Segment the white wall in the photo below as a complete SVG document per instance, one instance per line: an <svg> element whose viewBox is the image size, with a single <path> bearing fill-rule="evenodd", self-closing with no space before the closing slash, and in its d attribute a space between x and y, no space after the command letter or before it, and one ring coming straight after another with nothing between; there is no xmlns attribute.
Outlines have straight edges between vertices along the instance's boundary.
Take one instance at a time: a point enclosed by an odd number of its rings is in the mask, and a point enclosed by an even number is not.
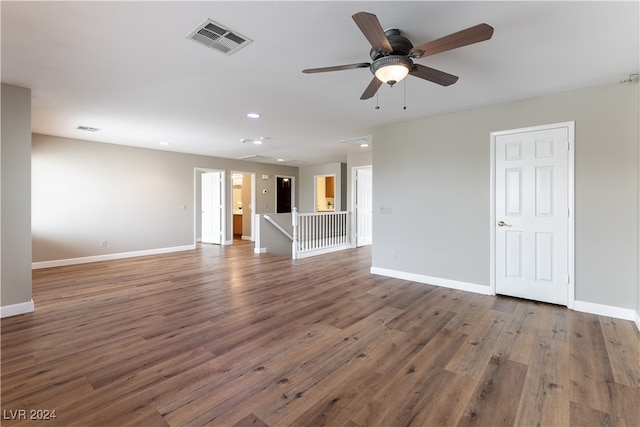
<svg viewBox="0 0 640 427"><path fill-rule="evenodd" d="M616 83L512 103L381 127L374 131L373 167L374 193L374 226L373 267L378 268L489 287L489 216L490 132L567 121L576 121L575 171L576 300L609 306L638 310L638 154L638 85L623 85ZM391 215L380 215L380 207L391 208ZM391 251L397 251L397 260L392 260Z"/></svg>
<svg viewBox="0 0 640 427"><path fill-rule="evenodd" d="M261 183L274 187L275 174L297 176L297 168L139 148L34 134L33 139L32 167L33 171L32 200L33 261L38 262L102 256L112 254L181 247L194 244L194 168L226 170L227 206L231 207L231 170L240 170L268 175L270 180ZM271 190L267 195L257 194L257 213L274 212L275 194ZM225 240L232 240L232 216L228 208ZM100 240L106 240L108 246L100 247Z"/></svg>
<svg viewBox="0 0 640 427"><path fill-rule="evenodd" d="M31 245L31 219L29 214L31 207L31 170L30 166L31 144L31 90L2 83L0 91L1 103L1 144L0 148L1 166L1 256L0 295L1 317L33 311L31 263L32 254Z"/></svg>

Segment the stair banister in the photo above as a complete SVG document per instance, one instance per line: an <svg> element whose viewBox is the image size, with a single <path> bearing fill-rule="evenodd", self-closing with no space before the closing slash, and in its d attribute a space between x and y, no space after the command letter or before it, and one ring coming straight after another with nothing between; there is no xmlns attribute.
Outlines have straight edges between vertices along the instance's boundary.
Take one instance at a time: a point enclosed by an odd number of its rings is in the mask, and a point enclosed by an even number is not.
<svg viewBox="0 0 640 427"><path fill-rule="evenodd" d="M293 229L292 233L293 237L292 242L292 259L299 259L298 238L298 212L296 207L292 207L292 223Z"/></svg>

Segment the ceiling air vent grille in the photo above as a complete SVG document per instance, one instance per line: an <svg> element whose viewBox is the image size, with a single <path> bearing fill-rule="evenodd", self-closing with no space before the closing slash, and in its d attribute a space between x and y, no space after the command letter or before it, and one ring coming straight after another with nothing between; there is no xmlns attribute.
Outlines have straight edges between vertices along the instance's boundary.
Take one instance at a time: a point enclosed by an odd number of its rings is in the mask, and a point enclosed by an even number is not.
<svg viewBox="0 0 640 427"><path fill-rule="evenodd" d="M98 128L91 127L87 126L79 125L76 128L76 129L84 131L94 132L98 132L101 130Z"/></svg>
<svg viewBox="0 0 640 427"><path fill-rule="evenodd" d="M233 54L243 47L252 42L252 40L234 31L229 29L214 21L208 19L191 32L187 37L188 38L201 44L229 55Z"/></svg>
<svg viewBox="0 0 640 427"><path fill-rule="evenodd" d="M250 161L253 162L264 163L277 164L289 166L298 166L303 164L303 162L296 160L279 158L269 157L258 155L246 155L248 156L239 157L238 160Z"/></svg>
<svg viewBox="0 0 640 427"><path fill-rule="evenodd" d="M363 147L367 147L372 145L372 136L370 135L368 136L364 136L351 139L342 140L341 142L346 144Z"/></svg>

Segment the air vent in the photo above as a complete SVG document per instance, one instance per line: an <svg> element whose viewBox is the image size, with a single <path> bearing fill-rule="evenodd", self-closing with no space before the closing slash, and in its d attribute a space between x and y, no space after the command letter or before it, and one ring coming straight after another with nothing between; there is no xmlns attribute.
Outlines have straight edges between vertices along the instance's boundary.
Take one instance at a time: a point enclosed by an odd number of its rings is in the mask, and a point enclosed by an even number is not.
<svg viewBox="0 0 640 427"><path fill-rule="evenodd" d="M249 155L247 156L239 157L238 160L252 161L257 162L270 163L274 161L274 159L273 158L257 155Z"/></svg>
<svg viewBox="0 0 640 427"><path fill-rule="evenodd" d="M187 38L206 46L224 53L230 55L236 52L243 47L252 42L252 40L214 21L208 19L189 34Z"/></svg>
<svg viewBox="0 0 640 427"><path fill-rule="evenodd" d="M101 129L97 128L86 126L84 126L80 125L76 127L76 129L84 131L95 132L99 132L100 130Z"/></svg>
<svg viewBox="0 0 640 427"><path fill-rule="evenodd" d="M346 144L363 147L368 147L372 145L372 136L365 136L356 138L351 139L343 140L341 142Z"/></svg>
<svg viewBox="0 0 640 427"><path fill-rule="evenodd" d="M258 155L247 155L249 156L239 157L238 160L251 161L251 162L266 163L283 165L290 166L295 166L302 165L304 162L296 160L279 158L269 157Z"/></svg>

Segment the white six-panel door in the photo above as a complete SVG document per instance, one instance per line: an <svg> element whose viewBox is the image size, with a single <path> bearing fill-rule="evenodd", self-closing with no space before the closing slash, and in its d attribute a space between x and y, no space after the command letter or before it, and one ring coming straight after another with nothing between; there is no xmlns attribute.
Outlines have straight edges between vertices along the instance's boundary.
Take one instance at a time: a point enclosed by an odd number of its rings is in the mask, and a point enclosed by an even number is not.
<svg viewBox="0 0 640 427"><path fill-rule="evenodd" d="M558 304L567 305L569 301L570 262L572 246L569 241L570 210L569 137L573 130L568 124L557 127L539 128L532 130L517 130L510 133L498 133L493 137L494 149L494 199L495 203L494 246L495 293Z"/></svg>
<svg viewBox="0 0 640 427"><path fill-rule="evenodd" d="M202 191L201 195L202 207L202 236L201 241L204 243L222 244L222 194L223 172L208 172L202 174Z"/></svg>
<svg viewBox="0 0 640 427"><path fill-rule="evenodd" d="M372 167L355 168L356 176L356 189L355 193L356 204L355 208L356 214L356 246L372 245L372 221L373 213L372 190Z"/></svg>

